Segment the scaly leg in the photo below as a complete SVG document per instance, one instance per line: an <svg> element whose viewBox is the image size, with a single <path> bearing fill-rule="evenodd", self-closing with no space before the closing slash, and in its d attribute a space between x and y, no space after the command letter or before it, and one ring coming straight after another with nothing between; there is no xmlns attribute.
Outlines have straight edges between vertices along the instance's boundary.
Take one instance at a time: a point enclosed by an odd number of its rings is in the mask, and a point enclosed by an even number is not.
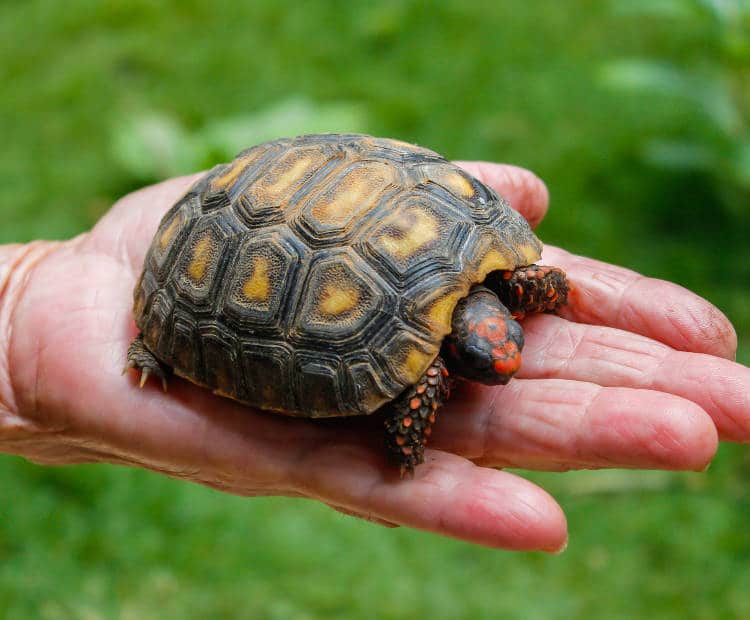
<svg viewBox="0 0 750 620"><path fill-rule="evenodd" d="M402 479L407 472L413 478L415 466L424 462L424 448L436 418L437 411L449 396L449 383L448 372L442 359L438 356L416 385L406 389L398 398L389 405L390 413L385 422L386 430L386 447L393 461L399 466Z"/></svg>
<svg viewBox="0 0 750 620"><path fill-rule="evenodd" d="M520 319L529 314L542 312L553 313L561 306L566 304L570 288L565 272L558 268L533 264L510 271L502 271L490 273L484 284L495 292L503 304L510 311L514 318Z"/></svg>

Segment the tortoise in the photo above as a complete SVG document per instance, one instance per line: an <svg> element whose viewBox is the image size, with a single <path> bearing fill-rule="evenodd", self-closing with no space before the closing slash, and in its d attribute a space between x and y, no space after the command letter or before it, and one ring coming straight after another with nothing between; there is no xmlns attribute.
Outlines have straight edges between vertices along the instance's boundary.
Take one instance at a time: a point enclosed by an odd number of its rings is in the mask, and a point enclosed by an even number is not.
<svg viewBox="0 0 750 620"><path fill-rule="evenodd" d="M128 348L126 368L141 369L141 388L149 376L160 378L165 388L169 370L218 394L264 410L308 418L369 415L380 411L384 417L386 450L403 476L424 461L424 449L439 407L447 400L454 377L491 385L507 383L520 366L524 337L518 319L531 312L552 312L567 301L568 285L563 270L535 264L543 247L525 220L490 188L431 150L404 142L362 135L322 134L275 140L242 151L231 163L216 166L194 184L165 214L153 239L134 291L134 318L140 333Z"/></svg>

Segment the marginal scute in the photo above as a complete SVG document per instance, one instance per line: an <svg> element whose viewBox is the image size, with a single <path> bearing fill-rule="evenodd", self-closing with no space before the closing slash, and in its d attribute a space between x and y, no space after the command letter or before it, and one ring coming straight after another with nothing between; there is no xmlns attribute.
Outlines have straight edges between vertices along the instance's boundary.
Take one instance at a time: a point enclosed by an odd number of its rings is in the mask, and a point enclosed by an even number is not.
<svg viewBox="0 0 750 620"><path fill-rule="evenodd" d="M260 149L251 149L238 156L234 161L230 163L222 173L212 178L210 184L211 191L228 191L246 171L253 164L257 161L262 152Z"/></svg>
<svg viewBox="0 0 750 620"><path fill-rule="evenodd" d="M152 267L157 280L163 281L172 265L174 253L178 251L190 230L191 226L195 220L194 215L199 209L198 197L192 194L188 194L179 201L165 216L160 224L148 254L147 260Z"/></svg>
<svg viewBox="0 0 750 620"><path fill-rule="evenodd" d="M426 314L428 321L434 330L442 335L447 335L451 330L451 325L453 312L459 300L466 295L468 287L462 287L462 288L446 291L438 296L428 307Z"/></svg>
<svg viewBox="0 0 750 620"><path fill-rule="evenodd" d="M501 270L508 269L511 265L510 261L496 249L490 248L481 258L481 259L476 267L476 280L479 282L483 281L490 272L497 270Z"/></svg>
<svg viewBox="0 0 750 620"><path fill-rule="evenodd" d="M441 186L454 195L462 199L474 199L476 192L473 184L469 179L466 173L455 166L446 162L442 163L430 164L420 167L421 181L426 182L434 183Z"/></svg>
<svg viewBox="0 0 750 620"><path fill-rule="evenodd" d="M379 354L382 358L382 363L387 367L393 375L408 386L416 383L438 354L439 345L426 341L408 330L397 330L383 346Z"/></svg>
<svg viewBox="0 0 750 620"><path fill-rule="evenodd" d="M331 410L347 411L351 414L356 411L357 403L348 401L343 397L342 382L343 374L341 360L318 354L313 354L302 352L295 355L293 377L294 391L298 401L310 417L324 417L329 415Z"/></svg>
<svg viewBox="0 0 750 620"><path fill-rule="evenodd" d="M534 263L541 258L541 244L524 244L517 246L517 250L523 258L521 262L522 265L528 265Z"/></svg>
<svg viewBox="0 0 750 620"><path fill-rule="evenodd" d="M184 212L179 211L172 217L171 221L166 222L166 226L165 226L159 230L157 246L160 254L165 254L171 244L184 223Z"/></svg>
<svg viewBox="0 0 750 620"><path fill-rule="evenodd" d="M142 316L143 320L138 326L143 334L145 342L150 346L155 347L159 347L162 338L167 338L169 334L164 331L163 326L170 316L173 310L174 300L163 290L158 290L149 300L149 305L148 309L144 309Z"/></svg>
<svg viewBox="0 0 750 620"><path fill-rule="evenodd" d="M426 351L418 347L413 347L408 349L405 358L403 358L403 366L404 374L411 379L410 383L418 380L435 357L435 353L430 350Z"/></svg>
<svg viewBox="0 0 750 620"><path fill-rule="evenodd" d="M464 271L467 277L471 283L478 283L483 281L489 273L493 271L513 269L520 264L526 264L520 257L519 252L505 242L501 234L490 228L485 230L480 229L468 240ZM529 246L530 254L534 255L533 248Z"/></svg>
<svg viewBox="0 0 750 620"><path fill-rule="evenodd" d="M382 384L382 372L369 361L350 362L346 364L355 390L356 400L360 409L367 411L374 411L389 401L399 393L398 389L390 390Z"/></svg>
<svg viewBox="0 0 750 620"><path fill-rule="evenodd" d="M202 328L200 338L203 349L204 381L213 388L215 392L225 395L236 395L243 399L247 398L244 388L241 374L237 372L239 365L237 339L230 331L219 325L208 325Z"/></svg>
<svg viewBox="0 0 750 620"><path fill-rule="evenodd" d="M242 369L247 391L247 401L264 409L283 412L293 412L296 407L291 385L291 373L293 354L289 346L283 343L261 340L249 336L241 345L239 362Z"/></svg>
<svg viewBox="0 0 750 620"><path fill-rule="evenodd" d="M170 327L168 338L161 337L152 350L172 367L175 373L196 383L203 384L203 373L202 352L197 340L197 321L183 310L175 309L166 325ZM152 344L146 341L151 349Z"/></svg>

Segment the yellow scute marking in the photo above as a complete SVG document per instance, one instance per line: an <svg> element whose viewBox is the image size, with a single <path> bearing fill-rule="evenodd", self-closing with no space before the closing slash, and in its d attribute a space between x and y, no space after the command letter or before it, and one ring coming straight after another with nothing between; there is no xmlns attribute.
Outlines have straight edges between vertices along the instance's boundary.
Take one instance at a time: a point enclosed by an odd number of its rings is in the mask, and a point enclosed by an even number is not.
<svg viewBox="0 0 750 620"><path fill-rule="evenodd" d="M525 264L531 264L535 263L539 259L541 255L537 248L531 245L518 246L517 251L525 258Z"/></svg>
<svg viewBox="0 0 750 620"><path fill-rule="evenodd" d="M162 253L164 252L175 236L180 226L182 218L178 215L175 215L169 224L161 233L159 237L159 248Z"/></svg>
<svg viewBox="0 0 750 620"><path fill-rule="evenodd" d="M513 266L504 255L495 249L490 249L482 258L477 267L476 281L479 282L483 281L490 272L497 270L503 270L512 268Z"/></svg>
<svg viewBox="0 0 750 620"><path fill-rule="evenodd" d="M227 188L233 184L237 179L249 166L257 158L258 154L257 152L235 159L230 166L222 175L215 178L211 181L211 189L215 191Z"/></svg>
<svg viewBox="0 0 750 620"><path fill-rule="evenodd" d="M267 300L271 289L271 285L269 275L269 267L268 260L264 257L260 256L255 259L250 277L244 282L242 290L243 296L248 300L262 302Z"/></svg>
<svg viewBox="0 0 750 620"><path fill-rule="evenodd" d="M191 261L188 267L188 274L193 281L199 281L203 279L210 264L212 257L213 244L210 235L206 234L203 238L202 237L194 247Z"/></svg>
<svg viewBox="0 0 750 620"><path fill-rule="evenodd" d="M312 158L308 157L306 158L302 158L295 162L289 170L279 176L277 181L273 185L269 186L269 191L277 193L281 193L287 190L292 185L300 179L300 178L311 165L313 162Z"/></svg>
<svg viewBox="0 0 750 620"><path fill-rule="evenodd" d="M349 173L337 183L330 195L324 195L312 209L311 214L319 222L338 226L346 223L355 212L363 210L371 204L380 192L393 179L389 169L382 165L375 166L371 165L357 168Z"/></svg>
<svg viewBox="0 0 750 620"><path fill-rule="evenodd" d="M393 139L386 140L391 146L402 149L408 151L420 151L427 150L414 144L399 140Z"/></svg>
<svg viewBox="0 0 750 620"><path fill-rule="evenodd" d="M294 152L278 161L261 180L253 186L252 190L258 199L270 202L276 202L286 197L292 189L298 186L312 174L325 160L325 155L320 152L309 152L302 154Z"/></svg>
<svg viewBox="0 0 750 620"><path fill-rule="evenodd" d="M436 181L446 186L452 193L465 198L471 198L475 193L472 185L466 177L457 171L452 171L440 176Z"/></svg>
<svg viewBox="0 0 750 620"><path fill-rule="evenodd" d="M359 300L359 291L353 287L341 287L331 284L327 284L324 289L321 297L319 309L323 315L334 316L349 312L355 308Z"/></svg>
<svg viewBox="0 0 750 620"><path fill-rule="evenodd" d="M452 326L452 316L456 305L461 298L465 296L465 292L459 291L453 291L441 297L430 306L427 315L429 320L442 335L450 333Z"/></svg>
<svg viewBox="0 0 750 620"><path fill-rule="evenodd" d="M408 258L438 238L438 224L435 219L420 209L413 209L404 214L399 214L390 221L386 229L381 235L379 240L383 247L392 255L401 259Z"/></svg>
<svg viewBox="0 0 750 620"><path fill-rule="evenodd" d="M416 348L411 348L406 356L404 360L404 367L406 378L408 383L414 383L420 378L434 358L434 354L428 354Z"/></svg>

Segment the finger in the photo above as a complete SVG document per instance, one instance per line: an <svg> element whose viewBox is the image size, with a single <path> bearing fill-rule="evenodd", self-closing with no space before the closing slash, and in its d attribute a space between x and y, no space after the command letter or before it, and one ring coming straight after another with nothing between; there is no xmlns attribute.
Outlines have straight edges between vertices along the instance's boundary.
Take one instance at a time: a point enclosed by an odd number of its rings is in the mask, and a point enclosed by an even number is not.
<svg viewBox="0 0 750 620"><path fill-rule="evenodd" d="M130 266L136 271L140 271L146 253L161 220L165 213L190 187L203 173L174 178L133 192L118 200L109 212L99 221L85 241L93 245L94 250L117 257L125 264Z"/></svg>
<svg viewBox="0 0 750 620"><path fill-rule="evenodd" d="M481 465L547 470L560 470L613 467L652 468L674 470L704 470L717 449L716 429L707 414L695 404L687 400L655 391L602 387L589 383L553 379L539 380L515 379L504 388L462 384L445 408L431 438L433 446L463 455Z"/></svg>
<svg viewBox="0 0 750 620"><path fill-rule="evenodd" d="M591 382L601 385L650 389L673 394L694 402L710 415L722 439L741 442L750 441L750 369L728 360L709 355L682 352L645 337L625 331L604 327L583 325L549 315L530 318L524 322L525 345L523 366L518 376L522 378L547 377Z"/></svg>
<svg viewBox="0 0 750 620"><path fill-rule="evenodd" d="M528 220L532 227L537 226L543 219L548 209L549 195L546 185L534 174L528 170L516 166L475 161L457 161L456 164L493 189L510 202L511 206L518 211Z"/></svg>
<svg viewBox="0 0 750 620"><path fill-rule="evenodd" d="M46 385L45 395L67 410L85 411L65 432L68 442L81 437L89 448L87 437L106 437L109 460L134 463L162 473L244 495L266 494L305 495L372 520L421 529L488 546L511 549L557 551L565 545L566 529L563 513L551 497L531 483L510 474L480 468L458 457L431 451L427 463L418 468L415 480L399 480L397 470L387 464L379 437L365 436L352 424L321 424L262 413L218 398L196 386L175 379L167 396L157 388L140 390L124 381L113 363L111 370L69 371L64 368L55 369L70 389L59 392ZM95 402L112 402L106 416L94 408L83 406L91 399ZM96 382L88 375L96 373Z"/></svg>
<svg viewBox="0 0 750 620"><path fill-rule="evenodd" d="M59 313L51 318L54 337L39 357L39 367L28 382L36 386L25 407L57 412L54 418L60 421L58 437L64 437L67 443L103 452L112 460L136 463L147 468L241 494L304 494L382 521L424 529L478 543L507 548L557 550L565 543L565 519L553 499L532 484L507 474L480 469L458 457L431 452L429 463L419 467L416 480L399 481L397 471L386 464L380 433L362 433L354 420L317 423L259 412L216 396L187 382L174 379L166 395L155 385L137 390L135 377L125 378L119 374L130 329L123 320L114 322L122 327L112 334L112 313L104 310L96 319L109 329L94 329L83 341L69 329L70 314ZM86 300L109 309L104 298ZM44 309L36 308L41 321Z"/></svg>
<svg viewBox="0 0 750 620"><path fill-rule="evenodd" d="M546 492L529 482L510 474L480 468L458 457L429 450L428 462L418 467L415 480L400 480L397 469L386 463L379 434L364 436L353 420L327 425L260 413L229 403L216 407L216 398L193 386L180 384L175 399L156 421L142 420L138 427L139 434L148 425L138 443L142 454L152 454L146 467L242 494L257 494L259 488L267 493L313 497L342 511L380 524L407 526L492 547L520 550L560 551L567 539L565 517L557 504ZM167 448L154 436L168 432L171 442ZM133 445L133 436L127 438L127 445ZM211 410L210 416L198 412Z"/></svg>
<svg viewBox="0 0 750 620"><path fill-rule="evenodd" d="M558 248L547 246L544 251L544 262L558 266L566 271L573 285L569 298L569 305L561 309L561 315L578 322L611 326L646 336L678 350L699 352L734 359L737 345L736 333L728 319L712 304L684 288L669 282L643 276L631 270L572 254Z"/></svg>
<svg viewBox="0 0 750 620"><path fill-rule="evenodd" d="M296 466L298 483L304 493L371 518L453 537L478 544L504 549L560 552L567 542L567 529L564 514L556 502L544 491L530 482L512 474L479 467L457 456L436 451L428 451L426 464L418 466L414 480L399 480L397 472L386 472L376 463L358 458L346 449L328 444L308 453Z"/></svg>
<svg viewBox="0 0 750 620"><path fill-rule="evenodd" d="M342 514L364 520L389 528L396 528L400 525L380 519L367 512L359 512L331 503L327 503L328 506Z"/></svg>

